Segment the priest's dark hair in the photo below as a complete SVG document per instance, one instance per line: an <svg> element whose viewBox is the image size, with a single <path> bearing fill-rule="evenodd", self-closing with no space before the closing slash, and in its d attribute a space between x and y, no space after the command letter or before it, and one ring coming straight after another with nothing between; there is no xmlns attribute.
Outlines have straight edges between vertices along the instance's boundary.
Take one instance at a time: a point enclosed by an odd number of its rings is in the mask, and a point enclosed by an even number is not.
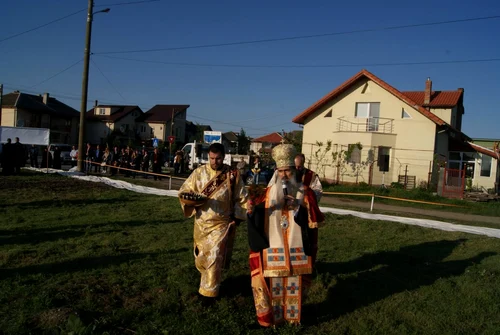
<svg viewBox="0 0 500 335"><path fill-rule="evenodd" d="M225 157L225 150L224 146L220 143L212 143L209 148L209 152L216 153L221 153L223 157L224 155Z"/></svg>

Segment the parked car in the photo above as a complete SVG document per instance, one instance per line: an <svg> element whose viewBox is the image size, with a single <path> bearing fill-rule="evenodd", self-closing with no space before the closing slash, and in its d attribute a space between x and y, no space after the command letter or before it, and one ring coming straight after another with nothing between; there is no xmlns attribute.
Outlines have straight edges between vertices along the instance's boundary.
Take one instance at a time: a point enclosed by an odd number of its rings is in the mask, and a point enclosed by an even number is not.
<svg viewBox="0 0 500 335"><path fill-rule="evenodd" d="M61 163L64 164L71 164L71 160L70 153L72 149L72 146L67 144L65 144L53 143L49 145L49 150L53 157L55 147L58 147L61 153L60 152Z"/></svg>
<svg viewBox="0 0 500 335"><path fill-rule="evenodd" d="M271 164L263 167L262 168L259 174L258 183L263 185L267 185L271 179L274 173L275 169L275 164ZM254 179L254 175L250 168L250 170L246 172L244 179L247 185L253 184Z"/></svg>

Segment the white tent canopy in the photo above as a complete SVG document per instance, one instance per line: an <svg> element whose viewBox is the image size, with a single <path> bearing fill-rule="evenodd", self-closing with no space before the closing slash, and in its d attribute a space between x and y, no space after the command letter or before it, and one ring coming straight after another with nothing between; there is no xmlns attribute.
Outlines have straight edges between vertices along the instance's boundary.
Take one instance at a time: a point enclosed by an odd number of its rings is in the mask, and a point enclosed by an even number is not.
<svg viewBox="0 0 500 335"><path fill-rule="evenodd" d="M49 145L50 129L44 128L13 127L0 126L0 143L6 143L8 138L10 138L14 144L14 138L19 137L21 144Z"/></svg>

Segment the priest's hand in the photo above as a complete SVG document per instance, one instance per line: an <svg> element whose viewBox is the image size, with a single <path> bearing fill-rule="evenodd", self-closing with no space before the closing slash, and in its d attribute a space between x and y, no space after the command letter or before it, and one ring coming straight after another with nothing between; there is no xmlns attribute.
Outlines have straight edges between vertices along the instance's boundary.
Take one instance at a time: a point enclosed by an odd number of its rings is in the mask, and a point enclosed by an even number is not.
<svg viewBox="0 0 500 335"><path fill-rule="evenodd" d="M286 195L285 197L285 201L286 207L287 205L289 209L294 209L298 206L298 202L297 199L290 195Z"/></svg>

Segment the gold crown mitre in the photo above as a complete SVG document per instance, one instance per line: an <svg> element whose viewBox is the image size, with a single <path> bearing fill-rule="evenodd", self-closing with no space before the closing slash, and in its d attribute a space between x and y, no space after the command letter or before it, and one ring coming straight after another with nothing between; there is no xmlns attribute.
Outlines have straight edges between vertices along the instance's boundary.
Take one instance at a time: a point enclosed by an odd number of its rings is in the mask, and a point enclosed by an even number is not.
<svg viewBox="0 0 500 335"><path fill-rule="evenodd" d="M295 147L291 144L280 144L272 149L272 156L276 164L276 168L295 166L294 160L297 152L296 153Z"/></svg>

